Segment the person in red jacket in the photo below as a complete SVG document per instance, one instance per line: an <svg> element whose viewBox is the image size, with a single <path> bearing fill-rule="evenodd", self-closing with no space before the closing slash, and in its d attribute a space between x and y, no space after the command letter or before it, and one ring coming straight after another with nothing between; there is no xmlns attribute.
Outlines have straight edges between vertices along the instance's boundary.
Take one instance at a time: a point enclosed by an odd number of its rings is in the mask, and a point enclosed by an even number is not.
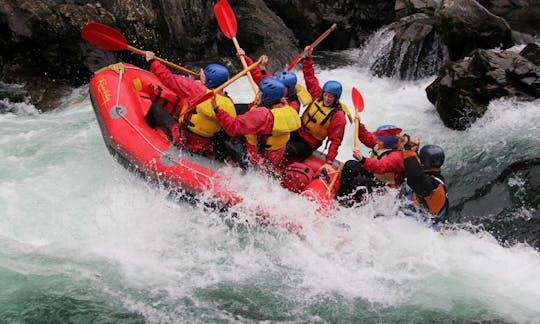
<svg viewBox="0 0 540 324"><path fill-rule="evenodd" d="M353 150L353 157L357 160L350 160L345 163L341 175L341 182L338 194L338 198L344 205L349 206L357 202L361 202L365 194L370 193L376 188L385 186L396 187L400 186L405 181L405 170L403 158L403 148L409 141L408 135L400 136L402 129L392 125L383 125L377 128L377 131L373 133L369 132L363 124L359 124L358 135L359 140L368 147L372 148L371 157L364 157L358 149Z"/></svg>
<svg viewBox="0 0 540 324"><path fill-rule="evenodd" d="M239 116L233 116L223 109L214 101L211 100L218 120L227 134L232 137L245 136L247 149L247 154L249 159L252 164L267 170L275 170L281 163L286 144L290 137L290 133L300 127L300 119L295 110L282 101L285 90L284 85L280 82L273 78L265 78L259 83L260 93L260 105Z"/></svg>
<svg viewBox="0 0 540 324"><path fill-rule="evenodd" d="M267 77L271 77L271 75L268 71L266 67L267 63L268 63L268 59L267 55L261 55L260 60L261 58L261 61L258 66L254 67L250 72L254 81L258 85L263 79ZM250 57L245 54L245 51L241 48L239 48L237 54L238 57L243 56L248 66L252 65L254 62Z"/></svg>
<svg viewBox="0 0 540 324"><path fill-rule="evenodd" d="M342 86L339 82L332 80L325 83L321 89L313 67L312 50L308 50L307 58L304 58L302 68L307 89L314 100L309 104L301 116L302 126L298 131L291 134L291 139L287 145L285 156L292 157L302 160L307 157L321 146L326 138L330 143L324 167L325 169L330 167L336 157L344 135L346 123L346 114L351 119L348 108L339 100L342 93Z"/></svg>
<svg viewBox="0 0 540 324"><path fill-rule="evenodd" d="M163 108L158 105L152 105L147 116L147 120L156 120L158 124L164 125L175 143L186 148L192 152L204 154L210 154L214 152L214 144L216 136L222 129L216 118L209 99L197 106L186 114L180 116L179 122L173 122L162 112ZM150 69L166 87L177 93L179 97L189 102L195 100L210 90L218 87L229 79L229 72L227 68L218 64L210 64L201 70L200 78L201 82L182 76L173 73L158 61L154 59L156 55L152 52L146 51L145 56L150 65ZM230 114L236 116L236 111L233 101L222 91L215 95L219 105ZM220 136L220 141L224 140ZM218 146L222 144L218 141Z"/></svg>

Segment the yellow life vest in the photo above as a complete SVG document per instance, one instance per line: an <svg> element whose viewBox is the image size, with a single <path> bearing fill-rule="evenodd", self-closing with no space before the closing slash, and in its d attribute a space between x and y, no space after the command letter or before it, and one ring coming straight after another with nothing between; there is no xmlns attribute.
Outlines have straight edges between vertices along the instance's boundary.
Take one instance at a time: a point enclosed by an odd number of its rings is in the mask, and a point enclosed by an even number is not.
<svg viewBox="0 0 540 324"><path fill-rule="evenodd" d="M305 106L309 104L313 101L313 99L311 95L306 88L305 88L301 85L297 83L295 86L295 89L296 95L298 99L302 106Z"/></svg>
<svg viewBox="0 0 540 324"><path fill-rule="evenodd" d="M375 159L380 160L385 156L391 152L395 150L393 149L380 148L378 144L376 144L373 148L372 152L371 153L371 158ZM394 172L386 172L388 173L380 174L374 174L376 178L390 185L395 185L395 176Z"/></svg>
<svg viewBox="0 0 540 324"><path fill-rule="evenodd" d="M213 137L218 132L221 130L221 126L217 120L210 100L207 100L197 106L191 113L183 115L179 120L180 122L185 124L190 131L200 136L207 138ZM230 98L225 95L217 93L215 97L218 106L228 112L231 116L236 117L236 112L234 104Z"/></svg>
<svg viewBox="0 0 540 324"><path fill-rule="evenodd" d="M344 103L340 103L338 107L330 107L324 106L322 99L317 99L310 104L303 113L301 118L302 122L302 126L314 137L320 141L322 141L327 137L328 133L328 122L334 113L341 109L346 113L349 118L349 121L352 122L352 118L349 111L347 107Z"/></svg>
<svg viewBox="0 0 540 324"><path fill-rule="evenodd" d="M273 114L274 120L271 134L261 136L266 138L265 143L259 143L260 136L256 135L247 135L245 136L248 143L256 146L260 144L264 144L264 149L270 151L274 151L284 147L290 138L290 133L300 128L301 125L301 121L296 111L288 105L284 105L280 107L273 108L269 111Z"/></svg>

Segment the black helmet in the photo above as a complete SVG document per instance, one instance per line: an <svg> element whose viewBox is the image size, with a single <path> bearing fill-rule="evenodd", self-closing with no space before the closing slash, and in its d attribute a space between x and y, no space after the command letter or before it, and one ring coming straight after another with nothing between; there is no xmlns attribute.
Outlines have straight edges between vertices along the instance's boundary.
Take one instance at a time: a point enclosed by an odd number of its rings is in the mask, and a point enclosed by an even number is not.
<svg viewBox="0 0 540 324"><path fill-rule="evenodd" d="M425 145L420 149L419 155L423 168L440 168L443 164L445 159L445 155L443 150L440 146L436 145Z"/></svg>

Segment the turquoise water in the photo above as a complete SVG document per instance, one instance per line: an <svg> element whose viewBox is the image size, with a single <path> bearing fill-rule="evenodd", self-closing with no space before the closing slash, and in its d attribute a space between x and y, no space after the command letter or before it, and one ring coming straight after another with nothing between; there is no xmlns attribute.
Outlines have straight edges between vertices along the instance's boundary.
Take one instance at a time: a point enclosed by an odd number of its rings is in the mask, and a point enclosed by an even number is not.
<svg viewBox="0 0 540 324"><path fill-rule="evenodd" d="M241 177L235 169L224 171L237 176L230 184L248 198L246 203L233 209L239 219L209 211L201 206L175 202L163 191L134 176L112 159L106 149L84 86L65 99L65 104L53 113L39 114L30 106L14 107L14 113L0 115L0 317L6 323L60 322L65 323L291 322L298 323L462 323L492 320L522 323L540 323L540 253L524 244L504 248L490 235L480 230L447 229L439 233L429 230L424 224L396 215L398 205L391 193L362 207L337 211L328 218L318 217L312 204L280 188L276 183L251 173ZM467 132L458 132L445 129L425 96L424 88L431 80L408 82L371 78L362 68L350 67L320 71L321 80L339 78L345 85L343 100L352 107L349 90L354 85L363 93L366 105L361 119L371 128L383 123L396 123L427 142L438 143L447 150L447 173L455 191L453 199L466 195L472 183L491 177L506 166L505 161L535 154L540 118L536 102L496 101L490 107L490 112ZM292 219L304 225L306 238L302 239L278 226L258 226L253 209L261 204L283 221ZM239 102L250 100L250 86L242 80L228 91ZM340 154L342 160L349 159L353 132L349 125Z"/></svg>

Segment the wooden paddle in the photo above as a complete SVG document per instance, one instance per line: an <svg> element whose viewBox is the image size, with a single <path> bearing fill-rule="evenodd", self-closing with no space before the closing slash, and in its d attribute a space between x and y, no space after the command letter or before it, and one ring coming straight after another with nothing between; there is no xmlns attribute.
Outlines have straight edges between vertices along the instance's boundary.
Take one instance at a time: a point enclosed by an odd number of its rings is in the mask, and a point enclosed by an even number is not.
<svg viewBox="0 0 540 324"><path fill-rule="evenodd" d="M190 111L203 102L208 100L215 96L219 92L229 85L248 73L251 70L261 63L261 59L258 60L251 65L246 68L235 75L218 87L197 98L191 103L189 103L189 108L180 115L179 118L186 114L186 113Z"/></svg>
<svg viewBox="0 0 540 324"><path fill-rule="evenodd" d="M236 17L232 9L227 0L219 0L214 6L214 12L220 28L224 35L228 38L232 40L237 52L240 48L239 44L236 38L237 28L237 24ZM259 89L258 86L253 79L251 73L248 73L248 78L251 85L256 95ZM241 63L244 69L248 67L244 56L240 56Z"/></svg>
<svg viewBox="0 0 540 324"><path fill-rule="evenodd" d="M95 22L89 22L84 27L81 34L82 38L92 44L105 49L113 51L127 50L140 55L145 56L145 51L133 47L128 44L126 39L120 31L109 26ZM199 73L197 73L188 69L167 61L158 57L154 58L167 66L178 70L182 72L199 78Z"/></svg>
<svg viewBox="0 0 540 324"><path fill-rule="evenodd" d="M329 186L327 190L327 196L331 198L331 194L339 175L343 169L344 163L340 163L337 170L336 170L334 175Z"/></svg>
<svg viewBox="0 0 540 324"><path fill-rule="evenodd" d="M358 149L359 143L358 134L359 130L360 116L360 112L362 112L364 108L364 101L362 96L360 92L354 87L352 89L352 96L353 104L355 108L355 121L354 128L355 126L354 139L354 150Z"/></svg>
<svg viewBox="0 0 540 324"><path fill-rule="evenodd" d="M310 45L302 52L296 57L292 61L287 68L288 71L292 70L301 59L306 55L308 51L314 48L332 32L337 26L335 22L333 25L322 34Z"/></svg>

